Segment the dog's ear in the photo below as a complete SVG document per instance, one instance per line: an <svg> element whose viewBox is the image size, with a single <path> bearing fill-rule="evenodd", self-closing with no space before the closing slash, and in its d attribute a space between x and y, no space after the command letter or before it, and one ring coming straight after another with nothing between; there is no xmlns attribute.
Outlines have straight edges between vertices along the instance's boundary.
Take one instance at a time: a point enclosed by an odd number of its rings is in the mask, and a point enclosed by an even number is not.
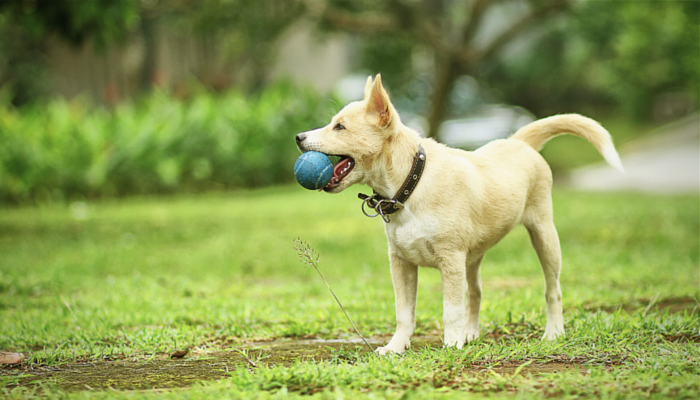
<svg viewBox="0 0 700 400"><path fill-rule="evenodd" d="M390 101L387 93L381 83L381 75L378 73L372 85L368 97L366 94L366 112L368 117L371 122L381 127L387 127L392 120Z"/></svg>
<svg viewBox="0 0 700 400"><path fill-rule="evenodd" d="M369 97L370 95L373 82L372 76L370 74L367 79L364 90L364 100L366 101Z"/></svg>

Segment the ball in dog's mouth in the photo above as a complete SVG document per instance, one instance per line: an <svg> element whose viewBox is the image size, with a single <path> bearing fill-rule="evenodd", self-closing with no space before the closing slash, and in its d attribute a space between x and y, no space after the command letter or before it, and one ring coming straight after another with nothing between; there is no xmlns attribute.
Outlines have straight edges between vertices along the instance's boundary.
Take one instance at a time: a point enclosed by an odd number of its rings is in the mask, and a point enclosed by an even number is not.
<svg viewBox="0 0 700 400"><path fill-rule="evenodd" d="M333 171L333 175L330 182L322 189L327 192L333 189L338 186L343 179L351 172L355 165L355 161L352 157L346 156L339 156L340 160L334 165Z"/></svg>

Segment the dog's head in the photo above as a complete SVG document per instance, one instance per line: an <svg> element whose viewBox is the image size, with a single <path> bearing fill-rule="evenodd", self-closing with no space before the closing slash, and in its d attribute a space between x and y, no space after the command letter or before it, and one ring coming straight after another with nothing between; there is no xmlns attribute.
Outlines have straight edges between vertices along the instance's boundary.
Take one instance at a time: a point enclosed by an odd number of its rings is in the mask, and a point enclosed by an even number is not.
<svg viewBox="0 0 700 400"><path fill-rule="evenodd" d="M302 152L311 151L317 151L330 155L340 156L340 160L335 164L332 178L330 182L323 190L330 193L338 193L350 186L357 183L371 184L377 159L381 156L385 145L397 131L400 121L387 93L381 83L381 76L377 75L374 81L368 76L363 100L350 103L331 119L330 123L325 127L297 134L296 138L297 146Z"/></svg>

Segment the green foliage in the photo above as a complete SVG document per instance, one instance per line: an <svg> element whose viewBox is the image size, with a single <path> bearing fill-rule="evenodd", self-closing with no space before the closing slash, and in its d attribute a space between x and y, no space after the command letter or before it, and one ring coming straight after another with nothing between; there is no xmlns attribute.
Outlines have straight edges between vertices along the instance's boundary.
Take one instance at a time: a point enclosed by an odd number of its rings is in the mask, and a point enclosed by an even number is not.
<svg viewBox="0 0 700 400"><path fill-rule="evenodd" d="M94 38L98 47L103 47L115 41L123 40L129 28L138 22L139 0L65 1L54 1L2 0L0 4L0 16L11 20L34 39L42 39L54 33L74 44L80 44L90 37Z"/></svg>
<svg viewBox="0 0 700 400"><path fill-rule="evenodd" d="M661 95L673 94L683 99L683 108L698 106L700 50L698 43L700 24L700 3L676 1L585 1L577 3L561 23L551 25L533 40L537 43L521 54L510 55L509 60L494 66L491 71L485 71L482 78L506 101L523 106L542 116L564 112L594 110L609 115L624 113L631 119L651 120Z"/></svg>
<svg viewBox="0 0 700 400"><path fill-rule="evenodd" d="M195 33L215 33L225 30L233 30L242 37L233 39L239 41L246 46L252 46L257 45L270 46L272 41L282 33L286 27L300 16L302 9L301 3L297 0L281 2L274 0L261 0L253 2L242 0L211 0L201 4L192 4L191 9L187 9L187 16L183 18L182 23L191 27Z"/></svg>
<svg viewBox="0 0 700 400"><path fill-rule="evenodd" d="M123 42L130 30L139 24L139 0L64 1L0 0L0 78L0 86L11 86L13 103L18 105L46 97L50 92L49 68L46 57L46 49L49 38L59 38L75 45L79 45L91 38L97 50L104 50L110 45Z"/></svg>
<svg viewBox="0 0 700 400"><path fill-rule="evenodd" d="M254 1L242 0L209 0L202 2L192 2L178 8L174 20L184 31L207 38L216 42L217 52L240 72L247 71L247 78L237 82L238 86L256 91L263 89L267 79L276 54L279 50L275 45L279 37L294 23L301 17L303 10L302 2L298 0L258 0Z"/></svg>
<svg viewBox="0 0 700 400"><path fill-rule="evenodd" d="M597 63L586 77L596 90L607 90L620 105L634 117L642 118L649 113L656 95L668 91L688 92L698 101L700 53L698 38L700 34L700 2L689 2L668 1L664 2L597 2L588 2L575 14L573 27L577 35L588 42L588 56Z"/></svg>
<svg viewBox="0 0 700 400"><path fill-rule="evenodd" d="M270 185L292 181L291 167L298 154L293 137L296 133L325 124L329 102L312 91L281 83L252 98L235 91L217 95L202 91L185 101L175 99L166 92L155 92L132 104L121 104L113 110L90 106L87 102L56 100L46 104L15 108L4 106L0 113L0 200L15 202L57 200L72 198L186 191L213 190Z"/></svg>
<svg viewBox="0 0 700 400"><path fill-rule="evenodd" d="M387 87L395 88L394 93L406 90L406 86L414 79L412 70L409 66L411 65L415 43L410 36L402 34L375 37L370 40L366 40L361 43L362 46L360 54L359 65L374 74L381 73L384 83Z"/></svg>

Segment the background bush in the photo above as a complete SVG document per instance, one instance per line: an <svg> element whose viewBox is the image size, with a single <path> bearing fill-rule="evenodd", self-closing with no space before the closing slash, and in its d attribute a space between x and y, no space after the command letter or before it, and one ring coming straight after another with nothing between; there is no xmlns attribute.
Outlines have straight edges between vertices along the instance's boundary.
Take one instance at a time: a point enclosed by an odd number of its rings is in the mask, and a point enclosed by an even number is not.
<svg viewBox="0 0 700 400"><path fill-rule="evenodd" d="M86 100L55 100L45 104L14 108L6 100L0 107L0 202L33 202L60 201L68 199L188 191L217 190L278 184L293 180L293 164L298 154L294 140L294 134L326 124L330 110L336 104L308 89L299 89L287 83L279 83L252 97L233 90L219 95L202 90L186 100L175 99L168 92L154 92L134 103L122 104L111 110L90 105Z"/></svg>

